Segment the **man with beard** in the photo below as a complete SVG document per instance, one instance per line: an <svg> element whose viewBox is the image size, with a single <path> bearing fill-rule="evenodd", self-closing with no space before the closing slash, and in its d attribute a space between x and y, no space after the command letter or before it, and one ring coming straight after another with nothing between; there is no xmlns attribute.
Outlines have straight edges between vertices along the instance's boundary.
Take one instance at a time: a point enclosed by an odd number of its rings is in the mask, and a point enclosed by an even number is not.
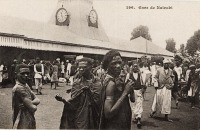
<svg viewBox="0 0 200 130"><path fill-rule="evenodd" d="M13 89L13 95L12 100L13 100L12 104L13 112L13 127L17 126L17 129L36 129L36 123L34 115L37 109L37 105L41 102L40 101L31 90L28 85L27 83L29 79L28 76L30 72L29 68L28 66L24 64L21 64L17 66L15 72L16 70L16 75L17 79L16 80L16 84Z"/></svg>
<svg viewBox="0 0 200 130"><path fill-rule="evenodd" d="M141 72L139 71L139 67L137 62L133 61L132 68L131 67L131 72L127 74L125 82L127 82L129 78L130 79L135 82L134 84L134 88L135 102L132 108L135 120L137 124L137 127L140 128L141 128L141 120L143 109L144 92L146 91L146 86L143 82Z"/></svg>
<svg viewBox="0 0 200 130"><path fill-rule="evenodd" d="M100 129L131 129L131 118L132 116L130 104L128 95L132 92L133 92L133 81L129 80L127 84L125 85L123 81L119 78L120 73L122 69L122 61L120 53L114 50L110 50L104 57L103 62L103 69L107 71L107 73L103 83L102 96L101 94L102 100L102 107L100 125ZM131 93L131 101L134 101L133 96Z"/></svg>
<svg viewBox="0 0 200 130"><path fill-rule="evenodd" d="M101 83L100 79L95 78L93 74L91 73L93 60L89 58L83 58L81 59L80 59L78 64L79 72L79 76L76 78L74 80L71 91L71 97L72 98L67 101L60 96L59 94L55 97L57 101L62 101L64 104L64 108L61 119L60 128L61 129L96 129L98 128L99 114L99 105L98 107L99 101L99 96L101 88Z"/></svg>
<svg viewBox="0 0 200 130"><path fill-rule="evenodd" d="M173 121L169 119L168 116L171 112L171 90L173 87L174 83L173 79L174 77L173 72L170 68L169 70L169 65L170 61L166 59L164 59L163 63L163 67L159 68L155 76L155 80L157 81L156 89L156 93L154 97L154 100L152 106L152 111L150 115L150 117L154 117L153 116L156 112L157 111L161 112L161 114L165 114L165 120L168 121L172 122Z"/></svg>

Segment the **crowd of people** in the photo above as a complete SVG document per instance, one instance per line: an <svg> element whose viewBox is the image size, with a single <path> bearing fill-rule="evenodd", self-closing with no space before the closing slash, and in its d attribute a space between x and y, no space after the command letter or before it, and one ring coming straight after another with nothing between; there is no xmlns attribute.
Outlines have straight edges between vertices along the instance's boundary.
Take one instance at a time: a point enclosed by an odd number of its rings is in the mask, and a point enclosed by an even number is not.
<svg viewBox="0 0 200 130"><path fill-rule="evenodd" d="M146 89L150 86L155 88L155 94L150 115L153 118L155 114L165 114L165 121L174 122L168 117L171 112L171 97L175 99L176 106L178 110L179 99L185 94L189 97L191 103L191 107L194 108L197 102L196 96L199 96L199 78L200 70L198 65L190 64L184 65L177 61L173 61L166 59L160 62L150 62L134 60L130 62L123 62L120 53L114 50L112 50L106 53L102 61L94 64L94 60L90 58L84 57L75 61L61 61L58 57L53 63L41 61L38 57L35 63L31 62L25 65L25 61L18 65L16 60L14 60L15 65L13 81L15 85L13 89L13 126L17 124L16 128L32 129L36 129L36 123L34 115L40 102L36 95L38 94L42 95L42 84L46 82L51 82L51 89L55 83L54 90L58 86L59 80L65 81L67 85L71 85L73 87L67 92L71 92L71 97L68 101L58 94L55 97L56 100L64 103L64 107L60 123L60 129L131 129L131 122L134 121L139 129L142 127L143 102L145 98ZM33 83L35 84L36 94L30 89L33 89ZM134 103L132 109L131 107L130 102ZM16 121L19 115L19 122Z"/></svg>
<svg viewBox="0 0 200 130"><path fill-rule="evenodd" d="M31 89L33 89L32 86L35 85L38 92L38 94L42 94L41 89L43 84L51 82L51 87L52 89L54 83L55 85L55 90L58 85L59 80L67 80L67 83L73 82L72 80L71 82L71 77L76 69L76 65L74 61L73 60L69 61L69 60L64 61L64 59L61 63L60 58L58 58L51 62L42 60L38 57L35 59L31 59L28 63L26 59L22 59L22 61L20 62L16 59L14 59L12 64L10 65L5 64L7 63L2 63L0 66L0 87L6 87L6 85L10 83L14 85L15 85L16 73L16 71L15 70L17 65L21 64L25 64L29 66L30 71L29 76L29 80L28 84Z"/></svg>

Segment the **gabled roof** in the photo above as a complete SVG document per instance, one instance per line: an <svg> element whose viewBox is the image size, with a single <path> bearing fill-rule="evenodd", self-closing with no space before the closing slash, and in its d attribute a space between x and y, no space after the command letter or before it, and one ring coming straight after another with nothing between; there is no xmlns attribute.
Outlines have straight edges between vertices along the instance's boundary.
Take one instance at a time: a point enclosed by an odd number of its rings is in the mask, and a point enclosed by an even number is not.
<svg viewBox="0 0 200 130"><path fill-rule="evenodd" d="M150 54L157 54L169 56L174 56L174 53L168 51L162 48L150 41L145 39L146 38L144 38L140 36L141 37L139 37L135 39L131 40L131 44L130 48L135 48L137 50L141 50L139 51L145 53Z"/></svg>
<svg viewBox="0 0 200 130"><path fill-rule="evenodd" d="M63 42L67 40L65 40L66 38L69 43L74 39L78 36L74 34L67 30L67 28L49 24L39 22L28 20L12 17L5 16L1 16L0 19L0 24L1 28L0 29L0 33L4 33L13 34L22 35L27 38L38 39L45 40Z"/></svg>
<svg viewBox="0 0 200 130"><path fill-rule="evenodd" d="M121 48L126 49L128 51L130 51L138 53L146 54L155 55L159 54L165 56L172 56L173 58L174 54L173 53L166 50L162 48L150 41L145 39L146 38L141 37L137 37L139 38L136 38L130 41L126 40L118 39L114 38L110 38L110 42L113 43L115 43L121 46Z"/></svg>

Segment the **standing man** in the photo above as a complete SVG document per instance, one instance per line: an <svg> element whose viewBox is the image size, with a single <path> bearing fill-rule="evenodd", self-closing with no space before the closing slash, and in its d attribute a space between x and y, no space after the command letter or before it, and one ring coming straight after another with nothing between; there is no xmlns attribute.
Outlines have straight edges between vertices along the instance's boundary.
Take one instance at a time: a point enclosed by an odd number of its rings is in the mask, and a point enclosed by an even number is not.
<svg viewBox="0 0 200 130"><path fill-rule="evenodd" d="M4 66L3 63L0 63L0 87L2 87L3 74L3 70Z"/></svg>
<svg viewBox="0 0 200 130"><path fill-rule="evenodd" d="M17 59L14 59L12 65L11 64L10 74L11 80L13 87L15 85L15 81L16 77L15 69L17 65Z"/></svg>
<svg viewBox="0 0 200 130"><path fill-rule="evenodd" d="M131 122L132 114L128 95L132 92L133 92L133 81L130 79L128 83L125 85L123 81L119 78L122 68L122 61L121 56L119 52L114 50L110 50L104 57L103 62L103 69L107 71L107 73L103 83L102 96L101 94L102 100L102 108L100 124L100 129L125 129L130 130L131 128ZM131 95L131 101L133 101L133 95Z"/></svg>
<svg viewBox="0 0 200 130"><path fill-rule="evenodd" d="M70 82L70 85L73 85L74 80L74 76L77 72L77 65L73 59L71 62L71 67L70 76L70 80L69 78Z"/></svg>
<svg viewBox="0 0 200 130"><path fill-rule="evenodd" d="M100 110L99 109L100 95L101 85L101 81L95 78L93 74L91 73L93 60L89 58L84 58L80 59L78 64L79 70L79 77L76 78L72 87L71 92L71 99L67 101L60 96L61 95L56 95L56 100L61 101L64 103L64 107L62 116L61 118L60 129L98 129L99 115Z"/></svg>
<svg viewBox="0 0 200 130"><path fill-rule="evenodd" d="M146 87L146 86L143 81L141 75L141 73L139 71L139 67L136 61L135 63L133 63L131 72L127 74L125 82L127 82L129 78L130 79L134 82L133 86L135 89L134 88L135 101L132 109L136 123L137 123L137 127L140 128L141 128L141 120L143 109L144 91L145 93Z"/></svg>
<svg viewBox="0 0 200 130"><path fill-rule="evenodd" d="M33 90L34 80L34 60L30 60L30 62L28 64L30 72L29 80L27 84L28 84L31 90Z"/></svg>
<svg viewBox="0 0 200 130"><path fill-rule="evenodd" d="M65 73L66 81L67 86L68 84L70 81L69 82L70 76L71 64L70 65L69 60L66 60L65 68L66 74Z"/></svg>
<svg viewBox="0 0 200 130"><path fill-rule="evenodd" d="M172 97L174 98L176 105L176 109L178 109L178 101L179 103L178 98L178 76L175 70L174 69L174 64L172 63L170 63L170 66L169 66L172 71L173 71L174 79L174 85L172 89Z"/></svg>
<svg viewBox="0 0 200 130"><path fill-rule="evenodd" d="M34 79L35 77L35 84L37 92L38 95L42 95L41 88L42 90L42 77L44 74L44 67L42 63L41 65L40 59L38 56L36 59L36 64L34 66L34 70L35 74Z"/></svg>
<svg viewBox="0 0 200 130"><path fill-rule="evenodd" d="M64 78L65 68L64 61L62 61L61 64L61 77Z"/></svg>
<svg viewBox="0 0 200 130"><path fill-rule="evenodd" d="M105 75L105 71L102 67L102 61L100 65L99 66L99 67L96 72L96 76L101 79L103 80Z"/></svg>
<svg viewBox="0 0 200 130"><path fill-rule="evenodd" d="M178 81L180 81L182 77L182 67L179 65L181 64L179 60L178 62L177 60L176 65L174 68L174 69L176 72L178 76Z"/></svg>
<svg viewBox="0 0 200 130"><path fill-rule="evenodd" d="M190 67L189 67L191 71L190 70L188 82L187 85L187 87L189 91L188 90L188 95L191 103L191 107L194 109L196 107L194 106L198 104L199 96L199 84L200 70L195 68L197 67L194 65L190 65Z"/></svg>
<svg viewBox="0 0 200 130"><path fill-rule="evenodd" d="M61 63L60 58L57 58L56 61L57 61L58 71L58 80L61 76Z"/></svg>
<svg viewBox="0 0 200 130"><path fill-rule="evenodd" d="M71 77L70 79L71 75L70 77L72 64L67 60L66 62L68 63L67 66L66 70L67 72L68 78L68 82L71 84L69 85L73 84L71 82Z"/></svg>
<svg viewBox="0 0 200 130"><path fill-rule="evenodd" d="M55 88L54 88L55 90L58 85L58 67L57 62L59 62L55 60L53 63L52 72L53 72L51 76L51 89L53 85L54 82L55 84Z"/></svg>
<svg viewBox="0 0 200 130"><path fill-rule="evenodd" d="M150 85L154 85L154 78L157 70L156 63L157 62L153 62L151 67L151 71L152 77L150 78L152 78L151 82L152 84Z"/></svg>
<svg viewBox="0 0 200 130"><path fill-rule="evenodd" d="M165 115L165 120L168 121L172 122L173 121L169 119L168 116L171 112L171 90L174 84L173 81L173 73L171 69L169 69L169 65L170 61L166 59L164 59L163 63L163 67L159 68L156 73L155 78L157 82L157 85L154 84L154 85L156 88L156 93L154 97L154 100L152 106L152 111L150 115L150 117L154 117L153 116L157 111L160 112Z"/></svg>
<svg viewBox="0 0 200 130"><path fill-rule="evenodd" d="M16 75L17 79L16 80L16 84L13 89L12 91L13 95L12 99L13 117L13 129L16 125L17 129L36 129L36 123L35 118L34 116L37 109L37 105L41 102L40 101L31 90L28 85L27 83L29 79L28 76L30 72L30 71L28 66L24 64L21 64L16 67Z"/></svg>

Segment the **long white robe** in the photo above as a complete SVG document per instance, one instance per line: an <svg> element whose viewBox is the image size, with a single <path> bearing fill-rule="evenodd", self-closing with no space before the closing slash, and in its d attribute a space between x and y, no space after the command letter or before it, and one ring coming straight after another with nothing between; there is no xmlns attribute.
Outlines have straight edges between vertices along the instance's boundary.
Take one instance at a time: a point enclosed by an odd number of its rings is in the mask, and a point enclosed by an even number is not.
<svg viewBox="0 0 200 130"><path fill-rule="evenodd" d="M134 90L135 100L134 104L133 102L132 111L135 118L141 118L143 110L143 99L144 101L143 96L141 89L137 90Z"/></svg>
<svg viewBox="0 0 200 130"><path fill-rule="evenodd" d="M163 89L157 89L156 93L155 94L152 107L152 111L155 112L157 111L161 113L162 114L170 114L171 112L171 90L167 89L165 86Z"/></svg>

